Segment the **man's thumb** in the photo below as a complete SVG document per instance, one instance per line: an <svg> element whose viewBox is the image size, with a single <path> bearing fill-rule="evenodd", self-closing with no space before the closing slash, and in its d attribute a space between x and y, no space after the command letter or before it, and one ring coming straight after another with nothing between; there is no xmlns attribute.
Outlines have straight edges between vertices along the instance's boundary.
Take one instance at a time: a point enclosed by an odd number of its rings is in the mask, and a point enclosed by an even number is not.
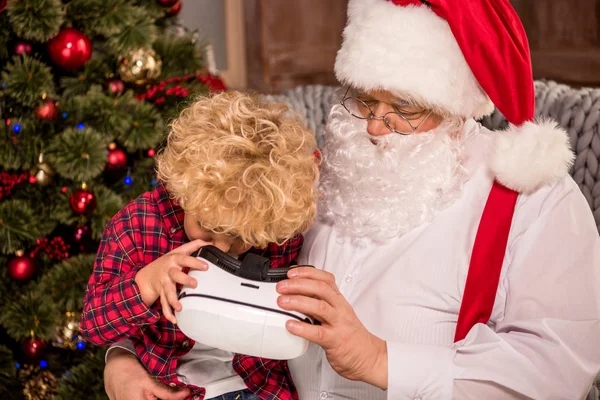
<svg viewBox="0 0 600 400"><path fill-rule="evenodd" d="M183 400L190 395L190 391L188 388L176 389L172 389L165 385L159 382L155 381L152 389L152 393L159 399L164 400Z"/></svg>

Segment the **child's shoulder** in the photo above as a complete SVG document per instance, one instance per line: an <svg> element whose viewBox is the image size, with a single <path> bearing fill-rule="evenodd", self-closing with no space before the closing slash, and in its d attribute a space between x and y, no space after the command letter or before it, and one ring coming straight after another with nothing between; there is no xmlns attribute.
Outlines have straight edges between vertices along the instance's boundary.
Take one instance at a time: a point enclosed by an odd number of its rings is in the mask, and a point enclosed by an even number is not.
<svg viewBox="0 0 600 400"><path fill-rule="evenodd" d="M145 225L152 222L157 223L165 217L178 213L179 209L171 200L169 194L163 186L159 184L152 190L143 193L131 201L116 214L115 214L110 222L116 225L126 224L132 226L141 225Z"/></svg>

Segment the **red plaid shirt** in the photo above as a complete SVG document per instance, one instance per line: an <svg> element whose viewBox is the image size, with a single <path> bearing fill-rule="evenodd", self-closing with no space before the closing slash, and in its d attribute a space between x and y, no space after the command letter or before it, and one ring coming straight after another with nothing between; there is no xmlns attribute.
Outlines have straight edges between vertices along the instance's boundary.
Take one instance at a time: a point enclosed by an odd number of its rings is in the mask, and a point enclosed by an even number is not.
<svg viewBox="0 0 600 400"><path fill-rule="evenodd" d="M161 311L160 301L155 302L151 307L147 307L142 300L139 289L134 279L137 271L161 256L189 241L183 229L184 211L169 198L169 194L161 184L152 191L144 193L114 216L105 229L85 297L80 329L85 338L97 345L108 345L126 338L130 338L140 359L152 375L172 387L182 387L186 385L177 379L176 370L179 358L188 353L194 345L177 327L166 319ZM296 400L298 396L286 362L234 355L233 368L242 378L249 389L261 399L270 400ZM296 259L304 238L298 235L281 246L272 244L265 250L250 250L270 258L272 268L287 267ZM191 385L192 393L189 398L204 399L205 389Z"/></svg>

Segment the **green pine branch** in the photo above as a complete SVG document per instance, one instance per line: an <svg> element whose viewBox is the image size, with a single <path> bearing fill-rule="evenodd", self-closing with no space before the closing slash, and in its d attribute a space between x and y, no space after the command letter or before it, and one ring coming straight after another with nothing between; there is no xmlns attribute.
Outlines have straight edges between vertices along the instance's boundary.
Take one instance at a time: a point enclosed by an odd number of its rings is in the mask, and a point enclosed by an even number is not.
<svg viewBox="0 0 600 400"><path fill-rule="evenodd" d="M8 42L10 37L10 29L0 29L0 60L7 59L9 56ZM9 25L9 21L8 17L6 13L2 13L0 16L0 26L5 27Z"/></svg>
<svg viewBox="0 0 600 400"><path fill-rule="evenodd" d="M21 340L30 336L32 331L39 338L45 340L51 339L59 320L60 313L50 298L43 293L28 291L1 306L0 322L10 336L17 340Z"/></svg>
<svg viewBox="0 0 600 400"><path fill-rule="evenodd" d="M26 119L21 132L16 133L8 129L4 133L0 133L0 166L6 170L27 170L37 163L40 151L43 147L43 139L30 133L30 126Z"/></svg>
<svg viewBox="0 0 600 400"><path fill-rule="evenodd" d="M22 389L16 375L16 369L11 350L4 346L0 345L0 398L8 400L20 400L22 395Z"/></svg>
<svg viewBox="0 0 600 400"><path fill-rule="evenodd" d="M89 181L102 173L105 167L106 161L106 156L107 140L102 135L91 128L87 128L81 129L69 128L53 139L45 152L48 162L56 168L56 171L64 177L77 181Z"/></svg>
<svg viewBox="0 0 600 400"><path fill-rule="evenodd" d="M64 12L61 0L9 0L7 10L11 23L13 29L17 35L25 39L41 42L45 42L55 36L58 32L64 20L63 16Z"/></svg>
<svg viewBox="0 0 600 400"><path fill-rule="evenodd" d="M161 78L164 79L170 77L191 74L204 69L206 64L205 56L205 52L207 44L206 42L197 43L192 33L181 36L173 34L166 34L158 38L154 43L153 47L162 60L162 69Z"/></svg>
<svg viewBox="0 0 600 400"><path fill-rule="evenodd" d="M108 37L118 34L123 26L128 26L135 22L135 16L136 8L131 4L122 0L74 0L67 4L67 12L69 19L83 28L83 30L92 36L98 35Z"/></svg>
<svg viewBox="0 0 600 400"><path fill-rule="evenodd" d="M2 253L7 254L13 253L19 250L25 250L32 243L39 238L47 236L56 226L56 222L40 215L32 208L29 202L15 199L0 202L0 249Z"/></svg>
<svg viewBox="0 0 600 400"><path fill-rule="evenodd" d="M57 387L58 393L55 397L56 400L69 400L81 398L84 392L86 400L107 400L108 398L105 393L103 379L104 362L106 350L105 348L98 348L95 352L81 362L70 370L70 374L64 376L59 379Z"/></svg>
<svg viewBox="0 0 600 400"><path fill-rule="evenodd" d="M107 142L111 142L113 138L126 132L131 128L132 118L128 111L125 108L132 97L121 96L116 98L106 95L100 85L93 85L89 91L84 95L72 97L73 98L63 97L61 103L61 107L69 114L69 121L76 123L83 122L88 126L101 133Z"/></svg>
<svg viewBox="0 0 600 400"><path fill-rule="evenodd" d="M90 60L79 73L77 76L65 76L60 79L60 86L62 90L62 98L71 98L75 96L85 95L91 88L95 84L103 85L112 76L114 76L113 67L108 57L100 55L96 52Z"/></svg>
<svg viewBox="0 0 600 400"><path fill-rule="evenodd" d="M5 90L5 95L21 105L27 107L33 107L38 104L44 94L51 98L55 95L55 89L53 81L53 76L49 67L42 62L26 55L13 57L13 62L8 65L2 73L2 79L6 85Z"/></svg>
<svg viewBox="0 0 600 400"><path fill-rule="evenodd" d="M111 190L101 185L95 185L91 188L96 196L98 206L90 218L91 220L92 238L99 241L101 237L106 225L110 220L125 204L123 198Z"/></svg>
<svg viewBox="0 0 600 400"><path fill-rule="evenodd" d="M83 298L85 294L86 286L92 273L95 256L94 254L87 254L68 258L50 269L39 282L35 291L46 294L59 310L79 312L83 309Z"/></svg>
<svg viewBox="0 0 600 400"><path fill-rule="evenodd" d="M147 47L151 47L157 36L157 30L154 21L145 9L140 7L131 7L131 21L126 25L121 26L119 32L109 37L106 44L111 53L122 55L131 50Z"/></svg>
<svg viewBox="0 0 600 400"><path fill-rule="evenodd" d="M161 116L157 109L152 105L146 102L139 102L131 97L122 97L123 102L127 102L125 107L131 118L131 124L129 129L119 132L116 139L129 151L132 151L151 148L157 145L165 136L164 124Z"/></svg>

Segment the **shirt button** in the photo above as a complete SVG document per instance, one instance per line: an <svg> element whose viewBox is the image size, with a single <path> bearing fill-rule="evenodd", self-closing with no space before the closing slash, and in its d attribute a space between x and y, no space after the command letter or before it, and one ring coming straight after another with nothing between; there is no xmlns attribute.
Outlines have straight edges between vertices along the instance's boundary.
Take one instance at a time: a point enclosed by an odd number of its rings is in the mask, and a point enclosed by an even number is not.
<svg viewBox="0 0 600 400"><path fill-rule="evenodd" d="M199 400L200 398L200 396L199 395L195 395L194 397L193 395L193 400Z"/></svg>
<svg viewBox="0 0 600 400"><path fill-rule="evenodd" d="M329 394L325 391L320 392L320 396L319 394L320 399L324 400L328 398L329 396Z"/></svg>
<svg viewBox="0 0 600 400"><path fill-rule="evenodd" d="M352 275L349 275L345 276L345 281L346 283L350 283L354 280L353 279Z"/></svg>
<svg viewBox="0 0 600 400"><path fill-rule="evenodd" d="M174 382L170 382L169 385L171 387L175 387L178 385Z"/></svg>
<svg viewBox="0 0 600 400"><path fill-rule="evenodd" d="M170 232L173 234L177 232L177 228L174 227L170 229Z"/></svg>
<svg viewBox="0 0 600 400"><path fill-rule="evenodd" d="M182 342L182 346L185 348L188 348L190 346L190 342L189 340L185 340Z"/></svg>

